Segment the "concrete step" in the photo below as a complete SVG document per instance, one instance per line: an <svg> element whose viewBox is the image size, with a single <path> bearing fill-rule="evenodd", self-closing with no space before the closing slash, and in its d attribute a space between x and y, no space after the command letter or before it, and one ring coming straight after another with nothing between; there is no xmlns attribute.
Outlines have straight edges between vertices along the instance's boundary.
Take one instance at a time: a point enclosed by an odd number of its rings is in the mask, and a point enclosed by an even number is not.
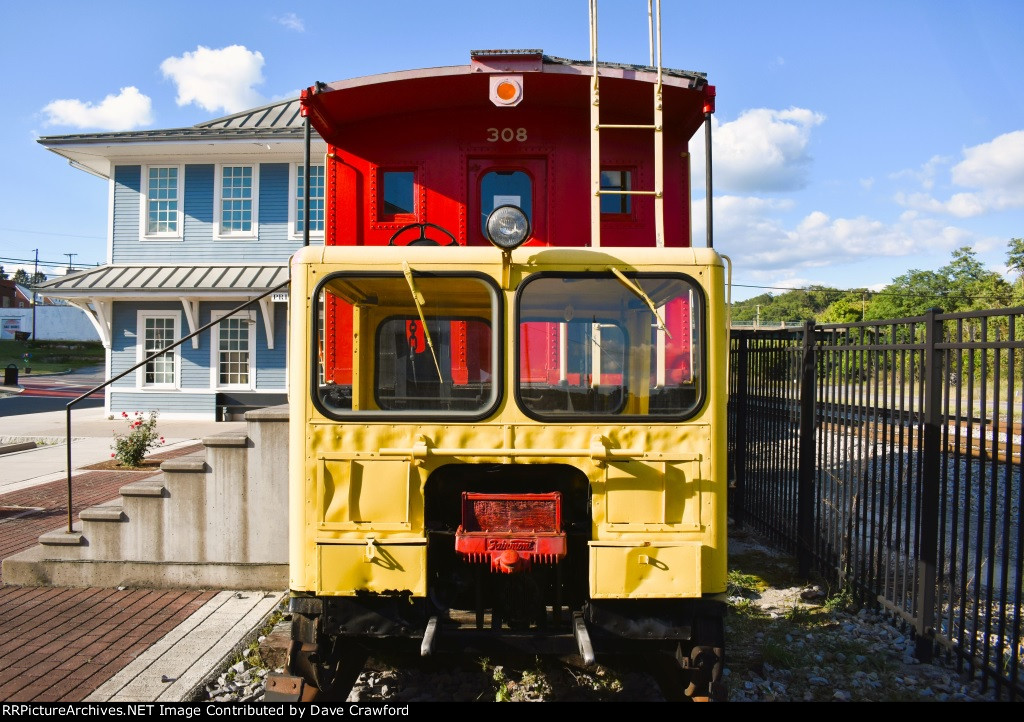
<svg viewBox="0 0 1024 722"><path fill-rule="evenodd" d="M206 518L208 498L208 485L211 469L207 461L207 454L205 450L161 463L161 476L167 492L166 502L163 506L163 527L165 532L162 538L162 559L167 560L197 562L207 559L206 540Z"/></svg>
<svg viewBox="0 0 1024 722"><path fill-rule="evenodd" d="M29 585L50 584L70 586L145 586L191 588L250 589L286 588L288 583L288 414L286 406L247 412L247 433L229 432L203 437L203 451L163 462L159 474L120 487L120 498L81 511L81 530L58 529L42 536L37 546L3 559L4 583Z"/></svg>
<svg viewBox="0 0 1024 722"><path fill-rule="evenodd" d="M97 559L121 558L122 536L127 517L119 500L109 503L88 508L81 511L79 517L82 523L82 535L88 542L82 551L82 558Z"/></svg>

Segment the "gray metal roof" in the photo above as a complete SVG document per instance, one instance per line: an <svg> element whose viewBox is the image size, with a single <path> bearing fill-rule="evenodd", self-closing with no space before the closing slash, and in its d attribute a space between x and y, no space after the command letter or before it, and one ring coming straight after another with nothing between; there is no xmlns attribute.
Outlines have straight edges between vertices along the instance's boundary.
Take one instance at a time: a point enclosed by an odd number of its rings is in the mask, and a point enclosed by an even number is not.
<svg viewBox="0 0 1024 722"><path fill-rule="evenodd" d="M302 139L304 135L304 121L299 111L298 97L197 124L190 127L164 129L68 134L56 136L42 136L37 141L44 146L81 143L112 143L221 138L222 139L270 138L279 139ZM319 137L313 129L313 137Z"/></svg>
<svg viewBox="0 0 1024 722"><path fill-rule="evenodd" d="M686 78L696 81L706 82L708 73L666 67L662 67L662 74L667 76ZM636 64L602 61L597 61L598 68L609 68L649 72L657 72L657 67ZM592 60L573 60L544 54L543 59L545 63L572 66L592 66Z"/></svg>
<svg viewBox="0 0 1024 722"><path fill-rule="evenodd" d="M259 107L235 114L197 124L195 128L224 129L281 129L290 128L302 130L305 122L300 113L300 101L298 97L291 99Z"/></svg>
<svg viewBox="0 0 1024 722"><path fill-rule="evenodd" d="M240 295L264 292L287 281L289 277L287 263L250 265L238 264L186 264L180 265L112 264L75 272L43 283L38 288L56 297L139 295Z"/></svg>

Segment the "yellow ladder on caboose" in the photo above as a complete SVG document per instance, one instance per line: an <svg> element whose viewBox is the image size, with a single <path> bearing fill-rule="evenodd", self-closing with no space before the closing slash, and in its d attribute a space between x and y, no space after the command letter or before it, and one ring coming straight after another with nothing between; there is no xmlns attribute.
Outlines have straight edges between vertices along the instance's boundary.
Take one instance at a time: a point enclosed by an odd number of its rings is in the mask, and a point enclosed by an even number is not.
<svg viewBox="0 0 1024 722"><path fill-rule="evenodd" d="M600 104L598 59L597 0L590 0L590 48L593 71L591 86L591 181L592 190L591 211L591 246L601 247L601 196L608 195L653 196L655 220L655 246L664 247L664 155L661 36L661 0L648 0L648 15L650 46L650 67L657 67L657 80L654 86L654 111L652 124L601 124L600 119ZM654 137L654 190L602 190L601 185L601 167L600 134L601 129L652 130Z"/></svg>

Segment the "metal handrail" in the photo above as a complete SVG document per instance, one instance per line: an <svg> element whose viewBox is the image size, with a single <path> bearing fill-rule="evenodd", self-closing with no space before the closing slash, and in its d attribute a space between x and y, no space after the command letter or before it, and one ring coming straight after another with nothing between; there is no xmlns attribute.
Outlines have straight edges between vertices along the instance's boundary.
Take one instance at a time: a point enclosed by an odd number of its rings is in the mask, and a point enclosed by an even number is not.
<svg viewBox="0 0 1024 722"><path fill-rule="evenodd" d="M180 339L174 343L149 356L125 371L78 396L66 405L66 432L67 494L68 534L73 533L72 482L71 421L71 410L74 405L153 360L172 350L227 318L251 306L266 297L284 288L290 284L290 279L235 308Z"/></svg>

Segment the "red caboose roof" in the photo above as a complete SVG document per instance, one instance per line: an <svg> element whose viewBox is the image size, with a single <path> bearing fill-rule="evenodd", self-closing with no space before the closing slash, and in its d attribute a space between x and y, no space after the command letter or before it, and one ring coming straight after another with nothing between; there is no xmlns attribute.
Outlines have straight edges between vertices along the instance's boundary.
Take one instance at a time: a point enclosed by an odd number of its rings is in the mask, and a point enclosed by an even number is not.
<svg viewBox="0 0 1024 722"><path fill-rule="evenodd" d="M531 104L556 107L587 106L594 65L591 61L577 61L545 55L539 50L478 50L471 52L471 62L467 65L414 69L314 85L302 92L302 110L326 142L338 143L340 128L375 118L416 112L477 106L488 99L489 76L496 74L523 75L524 94ZM658 69L646 66L599 62L597 68L601 81L602 111L611 121L616 109L650 106L651 86L658 82ZM693 134L703 121L705 104L713 90L704 73L662 68L665 116Z"/></svg>

